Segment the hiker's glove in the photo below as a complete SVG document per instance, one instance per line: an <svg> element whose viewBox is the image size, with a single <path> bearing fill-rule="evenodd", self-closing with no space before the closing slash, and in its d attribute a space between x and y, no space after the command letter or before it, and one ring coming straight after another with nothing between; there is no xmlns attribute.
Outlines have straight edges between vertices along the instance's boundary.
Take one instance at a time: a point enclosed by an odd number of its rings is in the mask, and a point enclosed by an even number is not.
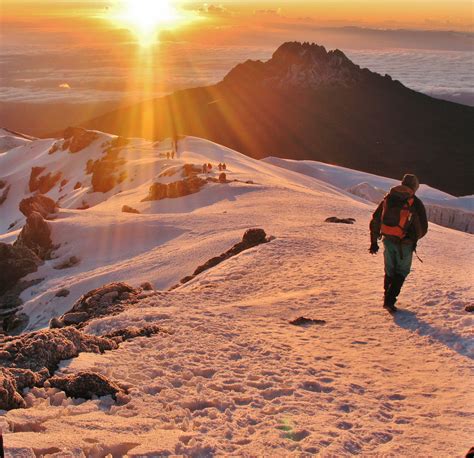
<svg viewBox="0 0 474 458"><path fill-rule="evenodd" d="M370 247L369 249L369 253L372 254L377 254L378 250L379 252L379 247L377 243L378 242L373 242Z"/></svg>

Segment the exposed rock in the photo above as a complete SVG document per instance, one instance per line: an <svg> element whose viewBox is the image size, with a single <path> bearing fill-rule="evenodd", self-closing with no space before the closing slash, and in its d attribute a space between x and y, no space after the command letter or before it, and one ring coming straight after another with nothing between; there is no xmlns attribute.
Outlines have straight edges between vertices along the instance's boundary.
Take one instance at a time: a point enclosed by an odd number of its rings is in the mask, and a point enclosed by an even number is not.
<svg viewBox="0 0 474 458"><path fill-rule="evenodd" d="M117 348L117 343L111 339L85 334L72 327L68 327L60 329L48 329L12 337L6 337L0 344L0 365L7 368L14 368L27 369L37 372L47 369L50 373L56 370L60 361L76 357L81 352L99 353Z"/></svg>
<svg viewBox="0 0 474 458"><path fill-rule="evenodd" d="M197 268L192 275L182 278L180 282L182 284L187 283L201 273L240 253L241 252L261 244L269 242L270 240L266 235L265 230L256 228L254 229L248 229L244 234L242 241L236 244L230 249L224 253L207 261L207 262ZM175 285L172 289L176 288L179 285Z"/></svg>
<svg viewBox="0 0 474 458"><path fill-rule="evenodd" d="M132 207L128 206L129 205L124 205L122 208L122 212L136 214L140 214L140 211L137 210Z"/></svg>
<svg viewBox="0 0 474 458"><path fill-rule="evenodd" d="M98 133L91 131L86 130L82 128L74 127L68 127L64 132L64 137L67 142L65 142L71 153L76 153L80 151L89 146L93 142L99 138Z"/></svg>
<svg viewBox="0 0 474 458"><path fill-rule="evenodd" d="M228 181L227 182L227 177L226 173L223 172L219 174L218 182L219 181L221 183L227 183Z"/></svg>
<svg viewBox="0 0 474 458"><path fill-rule="evenodd" d="M14 377L9 371L4 369L0 369L0 410L7 410L22 408L26 407L26 403L20 394Z"/></svg>
<svg viewBox="0 0 474 458"><path fill-rule="evenodd" d="M0 243L0 294L2 294L14 287L20 278L24 277L26 275L37 271L38 266L42 264L41 260L29 247Z"/></svg>
<svg viewBox="0 0 474 458"><path fill-rule="evenodd" d="M149 282L145 282L140 285L140 288L146 291L150 291L154 289L152 284Z"/></svg>
<svg viewBox="0 0 474 458"><path fill-rule="evenodd" d="M44 167L33 167L31 171L29 182L29 188L30 192L37 192L37 191L41 194L45 194L49 192L60 180L62 175L61 172L51 173L51 172L44 175L41 174L47 169Z"/></svg>
<svg viewBox="0 0 474 458"><path fill-rule="evenodd" d="M17 335L21 333L27 326L29 322L29 316L24 313L13 313L4 318L2 326L4 331L8 333L13 335ZM21 300L20 298L20 303L22 303Z"/></svg>
<svg viewBox="0 0 474 458"><path fill-rule="evenodd" d="M18 281L7 291L0 295L0 332L2 330L9 333L16 334L21 333L28 323L28 316L23 314L15 315L20 309L23 302L21 298L21 293L28 288L42 282L44 279L36 279L27 281L23 280Z"/></svg>
<svg viewBox="0 0 474 458"><path fill-rule="evenodd" d="M61 270L73 267L78 264L79 264L80 260L79 258L75 256L72 256L65 260L61 263L55 266L54 265L54 269L59 270Z"/></svg>
<svg viewBox="0 0 474 458"><path fill-rule="evenodd" d="M104 335L105 338L111 339L119 343L139 337L150 337L153 335L160 333L165 333L169 334L169 332L157 325L150 325L140 328L134 326L118 330Z"/></svg>
<svg viewBox="0 0 474 458"><path fill-rule="evenodd" d="M48 380L51 386L51 387L59 389L65 392L68 397L87 399L92 399L93 396L102 396L111 395L115 400L115 395L124 391L116 384L103 375L92 372L81 371L75 374L54 376Z"/></svg>
<svg viewBox="0 0 474 458"><path fill-rule="evenodd" d="M8 196L9 192L11 188L11 185L10 185L0 188L0 190L3 188L2 192L0 194L0 205L2 205L6 200ZM1 183L6 183L4 182L0 182Z"/></svg>
<svg viewBox="0 0 474 458"><path fill-rule="evenodd" d="M124 283L110 283L87 293L79 298L68 312L60 317L51 321L50 326L60 328L69 324L81 327L88 321L93 318L108 315L113 315L119 313L124 310L126 304L136 303L139 291Z"/></svg>
<svg viewBox="0 0 474 458"><path fill-rule="evenodd" d="M469 304L465 306L465 311L468 312L474 312L474 304Z"/></svg>
<svg viewBox="0 0 474 458"><path fill-rule="evenodd" d="M42 259L47 259L49 256L52 249L51 232L49 225L44 220L40 213L33 211L28 217L26 223L13 245L17 247L26 247L33 251L36 255Z"/></svg>
<svg viewBox="0 0 474 458"><path fill-rule="evenodd" d="M182 180L167 184L159 183L155 183L150 187L148 196L141 201L155 201L167 198L176 198L196 193L206 184L206 181L194 175Z"/></svg>
<svg viewBox="0 0 474 458"><path fill-rule="evenodd" d="M330 217L326 219L325 222L330 223L350 224L354 224L355 221L357 221L353 218L341 218L343 219L336 217Z"/></svg>
<svg viewBox="0 0 474 458"><path fill-rule="evenodd" d="M40 194L37 194L33 196L22 200L19 205L19 209L27 218L34 212L40 213L43 218L47 218L51 214L57 212L57 206L54 200L44 195Z"/></svg>
<svg viewBox="0 0 474 458"><path fill-rule="evenodd" d="M65 297L69 296L70 292L68 289L64 288L59 290L58 290L55 295L55 297Z"/></svg>
<svg viewBox="0 0 474 458"><path fill-rule="evenodd" d="M80 182L76 182L76 184L75 184L73 189L76 190L81 188L82 187L82 183Z"/></svg>
<svg viewBox="0 0 474 458"><path fill-rule="evenodd" d="M92 175L91 181L94 192L100 192L105 193L111 190L118 184L124 181L127 176L126 170L120 168L127 164L124 159L118 157L120 151L116 150L110 150L100 159L95 161L90 167ZM89 169L89 164L87 168Z"/></svg>
<svg viewBox="0 0 474 458"><path fill-rule="evenodd" d="M65 179L63 179L60 184L61 189L62 188L68 184L69 180Z"/></svg>
<svg viewBox="0 0 474 458"><path fill-rule="evenodd" d="M2 180L0 180L0 190L4 189L6 186L7 185L6 181Z"/></svg>
<svg viewBox="0 0 474 458"><path fill-rule="evenodd" d="M327 321L323 320L306 318L307 317L300 317L296 319L289 322L291 324L296 326L315 325L325 325Z"/></svg>

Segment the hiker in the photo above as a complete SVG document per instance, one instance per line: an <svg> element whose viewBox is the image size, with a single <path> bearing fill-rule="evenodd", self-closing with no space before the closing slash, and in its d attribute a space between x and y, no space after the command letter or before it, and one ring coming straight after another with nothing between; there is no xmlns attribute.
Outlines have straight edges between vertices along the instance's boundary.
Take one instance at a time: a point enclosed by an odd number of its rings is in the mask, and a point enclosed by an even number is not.
<svg viewBox="0 0 474 458"><path fill-rule="evenodd" d="M203 174L207 174L208 172L208 166L207 164L203 164L202 168L202 172Z"/></svg>
<svg viewBox="0 0 474 458"><path fill-rule="evenodd" d="M222 164L220 163L219 162L218 167L219 171L222 171Z"/></svg>
<svg viewBox="0 0 474 458"><path fill-rule="evenodd" d="M227 170L227 167L225 163L223 163L222 166L222 170L225 170L223 171Z"/></svg>
<svg viewBox="0 0 474 458"><path fill-rule="evenodd" d="M209 173L212 169L212 164L210 163L208 163L207 166Z"/></svg>
<svg viewBox="0 0 474 458"><path fill-rule="evenodd" d="M379 249L378 240L383 238L385 271L384 284L384 308L391 312L397 312L395 304L404 282L411 269L412 259L419 239L426 235L428 229L428 225L425 207L422 202L415 194L419 187L419 180L414 174L406 174L403 178L401 185L396 186L386 195L373 214L370 226L371 245L368 252L376 255Z"/></svg>
<svg viewBox="0 0 474 458"><path fill-rule="evenodd" d="M170 158L170 152L167 152L166 156L169 161Z"/></svg>

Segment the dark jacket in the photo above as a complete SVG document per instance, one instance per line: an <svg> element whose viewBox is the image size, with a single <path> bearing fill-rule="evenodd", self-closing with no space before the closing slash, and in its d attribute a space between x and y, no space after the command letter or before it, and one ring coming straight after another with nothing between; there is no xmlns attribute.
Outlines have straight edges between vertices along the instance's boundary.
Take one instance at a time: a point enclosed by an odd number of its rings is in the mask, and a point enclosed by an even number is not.
<svg viewBox="0 0 474 458"><path fill-rule="evenodd" d="M428 222L425 208L423 203L418 197L414 196L414 203L413 205L414 209L412 221L408 229L407 236L402 241L402 243L410 243L416 246L418 240L425 236L428 230ZM381 220L383 208L383 200L378 206L372 216L372 220L370 222L370 227L371 243L375 243L382 237L381 232Z"/></svg>

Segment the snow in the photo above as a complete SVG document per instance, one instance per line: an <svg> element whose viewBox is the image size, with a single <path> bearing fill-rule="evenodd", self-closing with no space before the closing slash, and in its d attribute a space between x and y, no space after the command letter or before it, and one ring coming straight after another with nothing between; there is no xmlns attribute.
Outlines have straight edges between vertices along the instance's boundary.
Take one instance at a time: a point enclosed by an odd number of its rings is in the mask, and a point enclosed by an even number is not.
<svg viewBox="0 0 474 458"><path fill-rule="evenodd" d="M265 162L310 176L333 185L371 202L378 203L391 188L399 183L399 181L337 166L314 161L298 161L273 157L264 158ZM422 184L416 194L425 202L429 220L437 224L470 233L474 233L474 196L455 197L426 185Z"/></svg>
<svg viewBox="0 0 474 458"><path fill-rule="evenodd" d="M159 324L171 332L125 342L116 350L100 355L83 353L76 359L62 362L59 372L96 371L128 386L128 396L117 403L108 397L87 401L69 399L51 388L35 388L26 395L31 408L0 414L8 456L129 456L347 456L351 454L401 456L463 456L471 446L473 429L471 377L474 352L473 317L463 309L473 303L472 282L474 251L472 235L431 224L427 237L420 242L418 251L424 262L416 261L400 297L401 313L393 317L382 309L383 258L368 255L368 223L375 204L345 192L347 188L365 182L385 190L387 178L372 182L355 172L328 167L324 172L332 181L251 158L202 139L188 137L180 142L179 156L172 161L159 156L170 147L166 141L159 147L137 139L124 150L130 178L107 194L85 192L79 199L68 187L61 211L51 224L54 243L60 245L53 258L29 277L46 279L23 293L24 309L30 316L29 330L45 326L50 318L66 311L81 294L110 281L124 281L134 286L149 280L156 289L120 314L93 320L84 331L99 334L132 325ZM84 179L86 190L90 183L83 173L85 161L100 154L99 145L109 137L101 133L101 139L83 152L46 154L54 140L40 140L15 150L24 163L0 155L0 169L15 190L0 208L1 220L19 218L15 205L28 194L25 188L32 165L46 165L49 170L60 170L73 182ZM187 163L198 165L209 162L214 165L226 161L229 184L208 183L198 194L155 202L141 202L160 171ZM204 262L232 247L249 227L263 227L274 240L237 255L173 291L166 290ZM287 323L299 315L327 321L325 326L296 327ZM355 225L324 224L328 216L354 217ZM74 254L81 262L72 268L58 271L53 267ZM451 200L447 194L422 186L427 199ZM67 298L54 298L55 290L66 287L72 292ZM142 214L121 213L122 204L137 208ZM12 241L18 231L2 232L0 240ZM84 197L93 207L78 211L76 205ZM58 188L48 195L59 196Z"/></svg>

